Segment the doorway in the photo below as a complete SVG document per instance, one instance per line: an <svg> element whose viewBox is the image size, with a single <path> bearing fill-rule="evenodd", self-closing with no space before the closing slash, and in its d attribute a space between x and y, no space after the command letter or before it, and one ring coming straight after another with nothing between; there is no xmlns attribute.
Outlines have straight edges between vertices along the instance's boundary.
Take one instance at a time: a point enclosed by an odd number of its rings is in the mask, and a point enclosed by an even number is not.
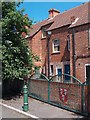
<svg viewBox="0 0 90 120"><path fill-rule="evenodd" d="M64 77L65 81L69 81L70 80L70 76L67 76L70 75L70 64L66 64L68 65L64 65L64 73L67 74L68 74L68 75L65 75L65 79Z"/></svg>
<svg viewBox="0 0 90 120"><path fill-rule="evenodd" d="M87 84L90 84L90 64L86 65L86 80Z"/></svg>
<svg viewBox="0 0 90 120"><path fill-rule="evenodd" d="M58 68L57 71L58 76L61 76L62 74L62 69L60 68Z"/></svg>
<svg viewBox="0 0 90 120"><path fill-rule="evenodd" d="M62 82L62 68L61 67L57 67L56 69L56 73L57 77L56 78L56 82Z"/></svg>

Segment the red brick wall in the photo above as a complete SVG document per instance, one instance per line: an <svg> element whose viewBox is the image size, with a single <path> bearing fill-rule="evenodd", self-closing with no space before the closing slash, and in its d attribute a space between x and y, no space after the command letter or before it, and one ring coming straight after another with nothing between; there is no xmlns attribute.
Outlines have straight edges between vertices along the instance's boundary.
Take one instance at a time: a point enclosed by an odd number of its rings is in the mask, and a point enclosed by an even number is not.
<svg viewBox="0 0 90 120"><path fill-rule="evenodd" d="M45 38L41 40L42 44L42 62L43 66L45 66L45 62L47 54L47 42L46 38Z"/></svg>
<svg viewBox="0 0 90 120"><path fill-rule="evenodd" d="M50 40L50 64L53 64L54 68L54 75L56 75L56 68L59 64L59 67L61 63L62 65L60 66L63 66L63 63L61 62L69 61L70 59L70 53L67 49L67 43L68 29L67 28L69 27L62 27L64 28L55 29L57 30L52 30L52 32ZM60 52L58 53L53 53L52 46L53 40L56 39L60 39ZM46 63L47 65L47 61L46 59ZM62 68L63 70L63 67ZM47 70L48 72L48 69Z"/></svg>
<svg viewBox="0 0 90 120"><path fill-rule="evenodd" d="M84 82L86 79L86 74L85 76L86 73L85 64L90 63L90 58L86 58L82 59L78 59L76 62L76 78L77 78L82 82Z"/></svg>
<svg viewBox="0 0 90 120"><path fill-rule="evenodd" d="M90 94L89 96L90 92L90 86L85 86L84 85L83 94L82 93L82 88L83 86L78 84L63 83L57 82L50 82L50 90L49 88L50 92L49 96L50 98L50 102L51 102L63 107L68 107L66 108L81 112L90 114ZM31 79L30 82L30 87L29 91L30 89L29 93L31 93L28 95L32 95L36 97L36 96L40 99L45 100L43 101L48 101L48 81L43 79L42 80L38 79L39 80L33 79ZM66 89L67 91L67 97L66 101L63 101L60 97L60 89ZM85 100L83 101L82 102L82 97Z"/></svg>
<svg viewBox="0 0 90 120"><path fill-rule="evenodd" d="M84 87L85 91L85 100L84 98L85 102L86 108L85 106L85 110L90 116L90 85Z"/></svg>
<svg viewBox="0 0 90 120"><path fill-rule="evenodd" d="M46 38L41 38L42 51L42 66L46 66L47 53L47 38L45 37ZM48 29L51 25L52 24L47 24L49 25L45 25L42 29L44 28Z"/></svg>
<svg viewBox="0 0 90 120"><path fill-rule="evenodd" d="M50 41L50 54L51 56L50 55L51 62L58 62L70 60L69 53L67 49L67 38L68 32L67 27L62 27L64 28L57 29L52 31L52 33ZM60 39L60 53L53 53L52 50L52 43L54 39L58 39L56 38Z"/></svg>
<svg viewBox="0 0 90 120"><path fill-rule="evenodd" d="M88 49L88 27L90 26L86 25L82 25L84 26L80 26L76 28L74 28L75 32L75 38L74 36L75 42L75 47L76 61L75 63L76 65L75 69L76 73L76 78L77 78L82 82L86 81L85 80L85 64L90 64L90 57L84 57L90 55L90 49ZM72 35L69 37L71 38L70 43L70 63L71 75L73 75L73 66L74 68L73 64L74 60L73 62L73 48L72 43L73 39L72 41Z"/></svg>
<svg viewBox="0 0 90 120"><path fill-rule="evenodd" d="M72 28L70 31L70 54L69 51L67 49L67 40L68 30L68 26L60 28L53 30L52 29L52 34L50 40L50 64L53 64L54 66L54 74L56 74L56 66L61 64L63 64L63 62L71 60L70 61L70 74L73 75L74 75L73 71L74 67L73 55L72 51L73 51L72 41L72 37L71 32L72 34ZM90 26L86 25L82 25L84 26L80 26L73 29L75 29L75 46L76 62L75 70L76 72L76 78L77 78L82 82L86 81L85 80L85 64L89 64L90 62L90 57L88 58L83 57L83 56L87 56L90 55L90 49L88 49L88 27L90 27ZM42 65L42 66L46 66L46 71L48 74L47 61L47 39L45 38L41 39L41 31L40 31L35 35L34 36L29 44L33 44L31 45L32 49L32 52L39 56L40 56L41 61ZM60 53L52 53L52 40L59 38L60 40ZM46 25L48 26L45 26L45 28L49 28L50 25ZM64 70L63 71L64 73Z"/></svg>
<svg viewBox="0 0 90 120"><path fill-rule="evenodd" d="M56 74L56 65L59 65L61 62L69 60L68 61L70 60L70 55L68 50L67 49L67 38L68 32L67 27L62 27L64 28L57 29L52 31L52 34L50 40L50 63L56 64L53 66L55 67L54 70L54 74ZM31 39L33 40L29 40L29 46L31 46L32 52L37 55L40 56L41 61L42 65L43 66L47 66L47 53L48 55L47 50L47 38L43 38L41 37L42 35L41 30L36 34L35 34L33 38ZM56 38L60 39L60 53L52 53L52 43L53 39L57 39ZM50 23L49 25L45 26L44 26L47 30L50 26ZM48 70L46 67L46 71L48 74Z"/></svg>
<svg viewBox="0 0 90 120"><path fill-rule="evenodd" d="M30 80L30 91L29 92L38 97L39 98L40 98L47 101L48 97L48 83L49 82L40 80L36 80L32 79L34 80Z"/></svg>
<svg viewBox="0 0 90 120"><path fill-rule="evenodd" d="M41 39L41 31L39 31L32 39L32 52L37 55L41 57L39 58L42 58L42 52Z"/></svg>
<svg viewBox="0 0 90 120"><path fill-rule="evenodd" d="M65 107L65 106L74 110L82 111L81 108L82 110L81 105L81 86L80 86L73 84L68 84L55 82L51 82L50 85L50 101L55 102ZM64 103L64 101L60 99L60 96L59 89L66 89L67 91L67 99Z"/></svg>
<svg viewBox="0 0 90 120"><path fill-rule="evenodd" d="M75 110L76 110L81 112L82 110L82 105L81 107L82 102L81 101L82 99L81 94L82 96L81 91L81 87L80 85L63 83L55 82L50 82L50 102L55 103L58 105L69 108ZM40 80L32 79L30 83L30 94L32 94L36 96L38 96L38 98L40 98L46 101L48 101L48 82L45 80ZM60 98L59 88L60 90L60 88L65 89L67 89L67 99L66 101L62 101Z"/></svg>
<svg viewBox="0 0 90 120"><path fill-rule="evenodd" d="M32 51L34 54L39 56L41 60L41 66L45 66L46 62L45 64L47 53L47 41L46 37L44 38L42 38L42 31L41 30L37 32L33 37L28 39L30 48L32 49ZM49 29L47 28L49 28L51 24L47 25L43 28Z"/></svg>

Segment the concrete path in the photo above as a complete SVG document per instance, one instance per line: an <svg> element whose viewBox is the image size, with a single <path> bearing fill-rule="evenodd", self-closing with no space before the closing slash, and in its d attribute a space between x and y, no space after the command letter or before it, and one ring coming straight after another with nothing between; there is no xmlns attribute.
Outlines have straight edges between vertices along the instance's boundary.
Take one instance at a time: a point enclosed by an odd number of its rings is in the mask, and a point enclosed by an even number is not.
<svg viewBox="0 0 90 120"><path fill-rule="evenodd" d="M72 120L74 118L83 118L83 116L79 115L69 111L56 107L45 103L34 99L29 97L29 111L27 112L26 113L34 116L38 118L72 118L69 120ZM20 98L8 100L2 100L2 104L4 104L8 106L10 106L16 109L17 110L21 111L22 112L23 101L23 97L20 97Z"/></svg>
<svg viewBox="0 0 90 120"><path fill-rule="evenodd" d="M4 106L2 106L2 112L3 110L2 114L2 118L31 118L31 117L21 113L17 111L16 111Z"/></svg>

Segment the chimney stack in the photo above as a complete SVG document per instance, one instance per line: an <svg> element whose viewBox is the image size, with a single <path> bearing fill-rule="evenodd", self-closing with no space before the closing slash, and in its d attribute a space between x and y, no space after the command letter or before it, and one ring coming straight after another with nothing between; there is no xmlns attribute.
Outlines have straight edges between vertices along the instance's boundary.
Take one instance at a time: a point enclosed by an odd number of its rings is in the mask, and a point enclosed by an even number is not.
<svg viewBox="0 0 90 120"><path fill-rule="evenodd" d="M53 8L48 11L49 13L49 18L53 18L54 17L60 13L61 12Z"/></svg>
<svg viewBox="0 0 90 120"><path fill-rule="evenodd" d="M71 16L71 23L75 21L75 16Z"/></svg>

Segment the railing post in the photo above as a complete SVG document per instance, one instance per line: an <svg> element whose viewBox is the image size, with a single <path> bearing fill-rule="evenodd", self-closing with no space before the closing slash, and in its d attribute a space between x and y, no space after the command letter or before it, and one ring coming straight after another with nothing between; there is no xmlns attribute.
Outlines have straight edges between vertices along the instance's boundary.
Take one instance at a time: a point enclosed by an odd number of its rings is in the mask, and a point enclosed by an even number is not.
<svg viewBox="0 0 90 120"><path fill-rule="evenodd" d="M84 114L85 108L85 97L84 88L84 84L82 84L81 87L81 98L82 102L81 103L82 111Z"/></svg>
<svg viewBox="0 0 90 120"><path fill-rule="evenodd" d="M28 85L28 97L30 94L30 82L31 82L29 78Z"/></svg>
<svg viewBox="0 0 90 120"><path fill-rule="evenodd" d="M86 102L85 106L86 110L85 108L86 111L85 111L89 117L90 115L90 84L88 83L86 83L85 88L85 104Z"/></svg>
<svg viewBox="0 0 90 120"><path fill-rule="evenodd" d="M24 103L23 107L23 111L26 111L24 112L28 111L29 108L28 103L28 90L27 85L24 85L23 89L24 91L23 90L24 95L23 99Z"/></svg>
<svg viewBox="0 0 90 120"><path fill-rule="evenodd" d="M48 102L50 102L50 79L48 82Z"/></svg>

